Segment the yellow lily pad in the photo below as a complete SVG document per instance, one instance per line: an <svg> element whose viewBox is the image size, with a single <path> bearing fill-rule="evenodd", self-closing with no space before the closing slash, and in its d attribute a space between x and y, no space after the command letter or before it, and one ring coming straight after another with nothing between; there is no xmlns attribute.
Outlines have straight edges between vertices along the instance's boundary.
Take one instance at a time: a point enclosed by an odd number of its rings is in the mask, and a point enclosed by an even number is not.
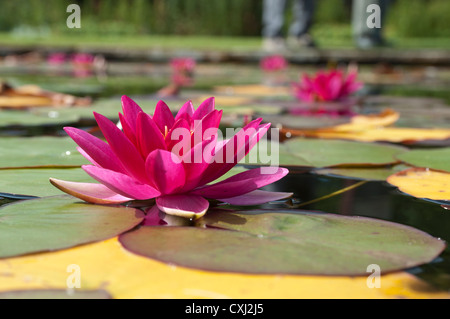
<svg viewBox="0 0 450 319"><path fill-rule="evenodd" d="M398 187L403 192L418 198L425 198L435 200L450 200L450 173L432 170L425 168L414 168L407 169L394 174L387 178L387 181L391 184Z"/></svg>
<svg viewBox="0 0 450 319"><path fill-rule="evenodd" d="M80 288L73 289L92 290L106 290L114 299L129 298L171 298L198 299L253 298L257 299L330 298L363 298L367 299L384 298L450 298L450 293L437 290L411 274L402 272L383 275L379 278L379 288L373 286L377 281L372 281L373 271L368 272L366 276L358 277L254 275L208 272L177 267L132 254L123 249L115 238L105 241L77 247L62 251L20 257L0 260L0 292L20 290L51 289L67 289L68 279L72 284L75 275L79 274Z"/></svg>

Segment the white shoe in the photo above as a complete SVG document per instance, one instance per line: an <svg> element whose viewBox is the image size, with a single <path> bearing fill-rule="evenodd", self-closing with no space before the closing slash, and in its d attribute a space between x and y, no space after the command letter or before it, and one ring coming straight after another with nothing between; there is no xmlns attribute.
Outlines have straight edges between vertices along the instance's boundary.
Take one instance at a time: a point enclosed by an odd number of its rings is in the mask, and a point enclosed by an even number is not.
<svg viewBox="0 0 450 319"><path fill-rule="evenodd" d="M281 53L286 51L286 47L285 42L283 38L265 38L263 42L263 50L268 53Z"/></svg>

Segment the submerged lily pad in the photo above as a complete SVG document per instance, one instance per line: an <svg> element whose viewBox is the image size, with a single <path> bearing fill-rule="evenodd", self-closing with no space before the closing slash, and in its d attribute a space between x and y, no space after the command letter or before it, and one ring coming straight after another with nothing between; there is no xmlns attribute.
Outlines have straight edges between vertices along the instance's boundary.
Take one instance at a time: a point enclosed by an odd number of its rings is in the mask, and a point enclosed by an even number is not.
<svg viewBox="0 0 450 319"><path fill-rule="evenodd" d="M416 166L432 169L445 171L450 172L450 146L445 148L434 149L418 150L413 150L397 155L397 158L402 161L411 165Z"/></svg>
<svg viewBox="0 0 450 319"><path fill-rule="evenodd" d="M115 236L134 227L143 220L143 214L138 210L121 206L106 206L81 203L70 196L51 197L21 201L0 207L0 258L16 256L37 252L57 250L91 242L107 239Z"/></svg>
<svg viewBox="0 0 450 319"><path fill-rule="evenodd" d="M78 166L89 163L76 149L76 145L72 139L64 137L9 137L0 139L0 168L23 167L32 167L71 166Z"/></svg>
<svg viewBox="0 0 450 319"><path fill-rule="evenodd" d="M445 247L445 243L421 231L407 226L375 219L293 210L270 212L260 210L249 212L236 212L228 211L210 212L200 220L207 228L190 227L148 226L120 235L119 239L126 249L138 254L171 264L213 271L271 274L347 275L367 275L367 266L377 264L384 273L412 267L429 262L441 253Z"/></svg>

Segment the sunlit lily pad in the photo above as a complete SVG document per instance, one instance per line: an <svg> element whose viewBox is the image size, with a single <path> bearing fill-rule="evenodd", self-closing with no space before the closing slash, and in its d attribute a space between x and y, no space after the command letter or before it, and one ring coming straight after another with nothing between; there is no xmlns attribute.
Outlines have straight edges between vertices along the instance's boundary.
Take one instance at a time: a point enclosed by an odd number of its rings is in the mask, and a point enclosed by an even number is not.
<svg viewBox="0 0 450 319"><path fill-rule="evenodd" d="M46 167L57 166L78 166L88 163L86 159L77 151L76 146L72 139L64 137L10 137L0 139L0 168L23 167L33 167L42 166Z"/></svg>
<svg viewBox="0 0 450 319"><path fill-rule="evenodd" d="M90 242L102 240L113 237L136 226L143 220L143 214L139 211L132 208L96 205L81 203L69 196L58 196L39 199L33 199L14 203L0 207L0 258L15 256L44 251L51 251L70 247Z"/></svg>
<svg viewBox="0 0 450 319"><path fill-rule="evenodd" d="M450 200L450 173L432 170L425 168L415 167L397 173L390 176L387 180L389 183L397 187L403 192L418 198L424 198L434 200L441 200L446 201Z"/></svg>
<svg viewBox="0 0 450 319"><path fill-rule="evenodd" d="M408 164L415 166L427 168L436 170L440 170L450 172L450 147L434 149L414 150L397 155L397 158L402 161Z"/></svg>
<svg viewBox="0 0 450 319"><path fill-rule="evenodd" d="M445 243L419 230L399 224L369 218L307 212L303 211L290 210L275 212L271 211L237 212L228 211L210 212L200 221L207 228L191 227L147 226L121 235L119 239L126 249L138 254L171 264L213 271L271 274L349 275L366 275L367 267L372 264L378 265L383 273L407 268L429 262L439 255L445 247Z"/></svg>

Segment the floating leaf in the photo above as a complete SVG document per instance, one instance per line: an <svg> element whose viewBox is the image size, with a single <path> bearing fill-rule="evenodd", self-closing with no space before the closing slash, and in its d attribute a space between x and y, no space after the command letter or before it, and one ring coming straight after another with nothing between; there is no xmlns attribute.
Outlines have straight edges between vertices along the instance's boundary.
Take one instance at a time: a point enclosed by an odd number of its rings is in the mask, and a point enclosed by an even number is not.
<svg viewBox="0 0 450 319"><path fill-rule="evenodd" d="M384 181L390 176L395 173L408 168L408 166L399 164L401 165L397 165L385 167L359 168L324 168L311 171L316 174L347 178L362 180L380 181Z"/></svg>
<svg viewBox="0 0 450 319"><path fill-rule="evenodd" d="M405 151L404 148L396 146L372 143L366 143L350 141L294 138L285 142L286 151L297 157L310 163L315 167L348 166L370 166L391 164L397 162L394 156ZM280 158L280 164L284 160Z"/></svg>
<svg viewBox="0 0 450 319"><path fill-rule="evenodd" d="M339 139L354 140L364 142L378 142L411 143L419 141L436 140L445 140L450 138L450 129L434 129L414 128L392 127L384 127L382 128L378 128L361 131L343 131L345 132L329 130L305 130L283 129L281 130L284 135L288 134L291 136L302 136L329 139Z"/></svg>
<svg viewBox="0 0 450 319"><path fill-rule="evenodd" d="M425 168L410 168L397 173L390 176L387 180L389 183L399 188L403 192L418 198L424 198L434 200L450 200L450 173L436 171Z"/></svg>
<svg viewBox="0 0 450 319"><path fill-rule="evenodd" d="M445 148L434 149L416 150L412 150L398 155L397 158L402 161L410 165L433 169L436 170L441 170L445 171L450 172L450 146Z"/></svg>
<svg viewBox="0 0 450 319"><path fill-rule="evenodd" d="M88 163L86 159L77 151L76 146L72 139L64 137L10 137L0 139L0 168L23 167L36 167L41 166L45 167L58 166L78 166Z"/></svg>
<svg viewBox="0 0 450 319"><path fill-rule="evenodd" d="M113 237L136 226L143 220L143 214L136 209L119 206L113 206L91 205L78 202L69 196L59 196L39 199L26 200L0 207L0 258L44 251L49 251L71 247L77 245Z"/></svg>
<svg viewBox="0 0 450 319"><path fill-rule="evenodd" d="M441 253L445 246L444 242L416 229L398 224L369 218L307 212L303 211L290 210L269 213L262 211L244 212L209 212L201 221L209 228L156 226L152 227L142 227L134 231L120 235L119 239L125 248L135 253L167 263L211 271L236 272L266 274L352 275L366 275L367 266L377 264L383 273L408 268L429 262Z"/></svg>
<svg viewBox="0 0 450 319"><path fill-rule="evenodd" d="M0 291L32 289L66 289L67 276L71 274L66 272L67 267L75 262L81 268L82 289L97 290L107 284L107 289L113 298L139 299L146 298L158 299L177 298L187 299L198 298L248 298L252 299L291 298L414 298L449 298L450 294L446 291L437 290L424 281L409 273L401 272L381 275L381 288L372 289L367 286L367 277L298 276L254 275L235 273L206 272L170 265L129 253L121 247L116 237L105 241L80 246L60 251L0 260ZM373 273L367 272L367 276Z"/></svg>
<svg viewBox="0 0 450 319"><path fill-rule="evenodd" d="M0 192L12 194L28 195L41 197L57 195L62 195L61 191L52 185L49 181L50 177L63 180L68 180L78 182L95 182L91 177L80 168L43 168L41 169L16 169L0 170Z"/></svg>
<svg viewBox="0 0 450 319"><path fill-rule="evenodd" d="M0 299L111 299L111 297L106 291L102 290L91 290L85 291L81 290L45 289L37 289L35 290L22 290L14 291L0 292Z"/></svg>

